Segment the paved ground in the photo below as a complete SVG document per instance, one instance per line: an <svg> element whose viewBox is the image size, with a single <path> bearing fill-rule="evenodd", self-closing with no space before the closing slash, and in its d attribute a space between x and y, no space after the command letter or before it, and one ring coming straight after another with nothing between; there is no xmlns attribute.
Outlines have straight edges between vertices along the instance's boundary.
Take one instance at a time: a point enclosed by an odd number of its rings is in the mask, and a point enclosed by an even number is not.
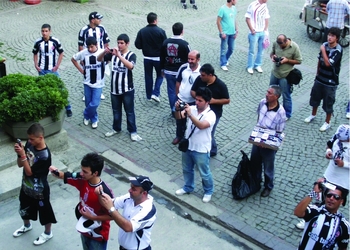
<svg viewBox="0 0 350 250"><path fill-rule="evenodd" d="M302 70L304 79L300 87L296 87L293 94L293 116L286 126L286 137L282 150L276 154L276 171L275 188L269 197L262 199L258 194L241 201L233 201L230 184L241 156L240 150L250 153L251 145L247 143L247 138L256 121L256 106L263 97L268 86L272 64L268 59L269 48L265 54L263 68L265 72L251 76L245 70L247 54L247 29L244 19L244 13L251 0L237 1L239 33L234 54L231 60L228 73L219 69L219 40L215 22L218 8L226 2L222 0L203 1L198 0L198 10L180 8L179 1L149 0L123 1L97 0L83 5L67 1L42 1L40 5L29 6L22 3L2 0L0 6L2 21L0 25L0 53L8 59L7 66L8 73L20 72L30 74L36 74L33 64L31 50L34 40L40 36L40 28L43 23L50 23L53 30L52 34L60 39L65 49L65 57L59 72L67 85L74 114L72 118L67 118L64 126L71 137L95 151L102 153L108 149L113 150L151 174L161 171L171 177L170 182L182 187L181 153L170 143L175 135L175 120L171 118L166 95L166 82L162 85L161 103L148 102L145 97L143 74L142 55L133 45L137 31L146 25L146 15L151 11L157 12L160 25L170 37L172 24L180 20L185 25L185 38L190 44L192 48L201 51L201 64L209 62L215 66L218 75L228 86L232 102L224 108L224 113L217 130L216 136L219 147L219 154L210 161L215 183L215 191L211 204L215 205L222 212L212 219L240 232L273 249L291 249L296 247L301 233L293 227L297 220L293 214L293 209L296 204L309 190L314 180L322 174L327 165L327 161L324 157L325 142L330 138L339 124L349 122L345 117L345 109L349 96L349 49L344 50L341 74L341 83L338 89L334 115L332 119L332 127L329 131L322 133L318 130L324 121L325 113L320 110L318 117L310 124L306 124L302 121L311 113L308 101L315 74L320 43L313 42L307 37L305 25L297 18L304 0L290 1L277 0L268 2L271 17L269 29L272 41L279 33L284 33L299 44L303 57L303 63L298 67ZM134 73L136 86L136 112L138 131L143 140L137 143L131 142L124 123L122 133L111 138L105 138L104 133L111 129L112 117L108 83L104 91L107 97L99 108L99 126L96 130L83 126L82 77L70 62L70 58L77 50L77 35L80 28L88 22L88 14L96 9L104 15L103 23L114 43L119 33L128 33L131 39L131 49L139 56ZM202 195L200 180L197 176L197 188L193 195L184 198L184 202L189 199L200 199ZM348 204L343 210L348 218L349 210ZM69 164L70 158L69 152L65 158Z"/></svg>

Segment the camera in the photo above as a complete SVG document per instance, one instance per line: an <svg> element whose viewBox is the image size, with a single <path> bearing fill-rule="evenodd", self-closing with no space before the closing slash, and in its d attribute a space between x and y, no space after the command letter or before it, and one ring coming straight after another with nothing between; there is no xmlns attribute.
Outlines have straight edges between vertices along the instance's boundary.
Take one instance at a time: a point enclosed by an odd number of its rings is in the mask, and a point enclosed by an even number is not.
<svg viewBox="0 0 350 250"><path fill-rule="evenodd" d="M282 59L283 61L283 57L274 57L274 59L276 67L279 67L281 64Z"/></svg>
<svg viewBox="0 0 350 250"><path fill-rule="evenodd" d="M22 147L21 140L19 139L17 139L17 144L21 147Z"/></svg>
<svg viewBox="0 0 350 250"><path fill-rule="evenodd" d="M180 112L181 110L182 112L185 108L187 104L186 102L180 100L179 103Z"/></svg>

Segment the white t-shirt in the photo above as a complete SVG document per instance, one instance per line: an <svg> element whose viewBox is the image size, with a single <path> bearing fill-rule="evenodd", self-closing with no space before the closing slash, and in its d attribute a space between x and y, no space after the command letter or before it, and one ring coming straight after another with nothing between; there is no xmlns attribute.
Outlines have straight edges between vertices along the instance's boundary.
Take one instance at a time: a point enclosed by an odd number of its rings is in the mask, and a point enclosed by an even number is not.
<svg viewBox="0 0 350 250"><path fill-rule="evenodd" d="M265 27L265 19L269 19L270 17L268 9L266 3L260 4L258 0L256 0L249 5L247 11L245 15L245 17L250 19L251 24L253 28L256 32L260 32L264 31Z"/></svg>

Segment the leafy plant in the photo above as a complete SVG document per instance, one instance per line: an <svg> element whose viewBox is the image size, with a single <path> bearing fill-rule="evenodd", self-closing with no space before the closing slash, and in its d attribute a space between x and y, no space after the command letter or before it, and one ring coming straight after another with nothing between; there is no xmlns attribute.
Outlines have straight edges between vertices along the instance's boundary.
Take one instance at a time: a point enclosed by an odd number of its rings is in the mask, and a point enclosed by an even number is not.
<svg viewBox="0 0 350 250"><path fill-rule="evenodd" d="M34 121L36 122L45 117L51 116L54 121L58 120L59 114L68 103L68 92L63 81L53 74L49 74L42 76L34 76L19 74L11 74L0 78L0 124L7 122L27 122Z"/></svg>

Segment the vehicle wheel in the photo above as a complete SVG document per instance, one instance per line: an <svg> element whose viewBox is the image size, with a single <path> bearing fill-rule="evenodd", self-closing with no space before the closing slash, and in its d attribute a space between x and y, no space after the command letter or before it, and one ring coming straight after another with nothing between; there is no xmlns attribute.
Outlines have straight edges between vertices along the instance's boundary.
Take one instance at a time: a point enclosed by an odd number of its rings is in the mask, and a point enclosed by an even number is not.
<svg viewBox="0 0 350 250"><path fill-rule="evenodd" d="M343 47L344 47L344 48L349 46L350 40L349 29L345 28L344 27L344 31L343 29L339 40L339 44Z"/></svg>
<svg viewBox="0 0 350 250"><path fill-rule="evenodd" d="M319 29L312 27L309 25L307 25L307 32L308 36L311 40L316 41L316 42L320 40L322 36L322 31Z"/></svg>

